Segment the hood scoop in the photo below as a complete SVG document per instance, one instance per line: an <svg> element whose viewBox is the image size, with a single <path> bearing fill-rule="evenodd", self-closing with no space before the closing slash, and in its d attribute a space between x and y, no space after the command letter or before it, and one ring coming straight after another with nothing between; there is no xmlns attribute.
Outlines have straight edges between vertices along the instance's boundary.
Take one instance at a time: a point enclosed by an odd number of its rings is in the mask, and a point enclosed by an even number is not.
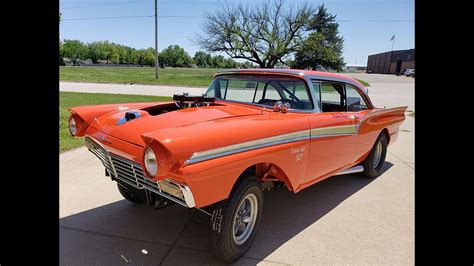
<svg viewBox="0 0 474 266"><path fill-rule="evenodd" d="M125 113L124 117L121 118L117 121L116 125L120 125L125 123L129 121L131 121L137 118L141 117L141 116L140 112L132 111L130 111Z"/></svg>

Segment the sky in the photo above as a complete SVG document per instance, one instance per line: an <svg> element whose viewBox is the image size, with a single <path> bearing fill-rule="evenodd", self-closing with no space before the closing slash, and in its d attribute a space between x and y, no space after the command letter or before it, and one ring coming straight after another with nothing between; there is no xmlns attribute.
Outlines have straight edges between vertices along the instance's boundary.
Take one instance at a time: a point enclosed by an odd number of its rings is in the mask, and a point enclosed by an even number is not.
<svg viewBox="0 0 474 266"><path fill-rule="evenodd" d="M340 35L344 38L343 58L347 65L366 65L368 55L392 50L391 36L395 35L393 49L398 50L414 48L414 0L291 0L284 0L292 4L307 1L316 5L324 4L330 13L337 15ZM143 48L154 47L154 0L105 0L101 1L83 0L60 0L60 11L62 15L60 26L60 39L77 39L87 43L95 41L106 40L139 49ZM197 34L201 33L206 14L213 13L223 1L233 4L249 4L254 5L266 0L158 0L158 25L159 37L158 50L160 51L170 45L177 44L184 48L192 57L196 51L203 50L193 41ZM105 17L126 17L128 18L96 19Z"/></svg>

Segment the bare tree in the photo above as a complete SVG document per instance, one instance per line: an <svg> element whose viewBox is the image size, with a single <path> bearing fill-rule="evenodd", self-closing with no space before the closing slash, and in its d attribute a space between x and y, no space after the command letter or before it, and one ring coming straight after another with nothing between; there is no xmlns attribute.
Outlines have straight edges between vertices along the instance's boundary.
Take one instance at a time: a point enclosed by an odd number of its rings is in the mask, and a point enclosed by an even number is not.
<svg viewBox="0 0 474 266"><path fill-rule="evenodd" d="M262 68L273 68L276 63L280 62L284 63L285 58L296 51L303 41L303 37L304 29L315 9L306 3L298 7L294 6L284 6L283 0L271 0L263 3L257 6L245 5L232 6L228 4L222 4L220 8L213 14L207 16L206 21L203 26L203 35L198 36L197 43L204 49L210 52L224 52L232 58L246 59L257 64Z"/></svg>

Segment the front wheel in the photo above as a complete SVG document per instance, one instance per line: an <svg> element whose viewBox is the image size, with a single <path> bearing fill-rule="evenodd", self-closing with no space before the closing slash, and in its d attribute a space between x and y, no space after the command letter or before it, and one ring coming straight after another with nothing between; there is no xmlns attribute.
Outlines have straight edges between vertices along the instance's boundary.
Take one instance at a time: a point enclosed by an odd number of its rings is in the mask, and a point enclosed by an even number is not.
<svg viewBox="0 0 474 266"><path fill-rule="evenodd" d="M255 176L249 176L236 185L228 199L220 203L214 208L211 219L212 223L210 238L211 248L216 256L226 262L233 262L242 256L250 247L256 234L259 224L262 212L263 202L263 195L260 183Z"/></svg>
<svg viewBox="0 0 474 266"><path fill-rule="evenodd" d="M121 184L117 182L117 186L120 193L125 199L131 202L140 204L145 202L145 195L140 191L129 186Z"/></svg>
<svg viewBox="0 0 474 266"><path fill-rule="evenodd" d="M387 139L384 133L381 133L377 139L374 145L367 158L363 161L364 170L364 174L368 177L373 178L379 176L382 172L382 167L385 161L388 143Z"/></svg>

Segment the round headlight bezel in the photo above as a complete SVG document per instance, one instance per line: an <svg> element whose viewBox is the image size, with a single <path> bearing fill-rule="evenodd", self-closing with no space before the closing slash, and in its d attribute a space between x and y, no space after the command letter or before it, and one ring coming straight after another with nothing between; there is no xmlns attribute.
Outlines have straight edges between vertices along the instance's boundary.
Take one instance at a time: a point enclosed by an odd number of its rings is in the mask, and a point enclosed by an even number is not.
<svg viewBox="0 0 474 266"><path fill-rule="evenodd" d="M69 121L69 126L68 124L69 131L72 136L76 136L77 132L77 124L74 118L75 117L71 117Z"/></svg>
<svg viewBox="0 0 474 266"><path fill-rule="evenodd" d="M155 153L151 147L147 147L144 153L144 163L145 169L148 175L154 177L157 175L158 171L158 162L157 157Z"/></svg>

